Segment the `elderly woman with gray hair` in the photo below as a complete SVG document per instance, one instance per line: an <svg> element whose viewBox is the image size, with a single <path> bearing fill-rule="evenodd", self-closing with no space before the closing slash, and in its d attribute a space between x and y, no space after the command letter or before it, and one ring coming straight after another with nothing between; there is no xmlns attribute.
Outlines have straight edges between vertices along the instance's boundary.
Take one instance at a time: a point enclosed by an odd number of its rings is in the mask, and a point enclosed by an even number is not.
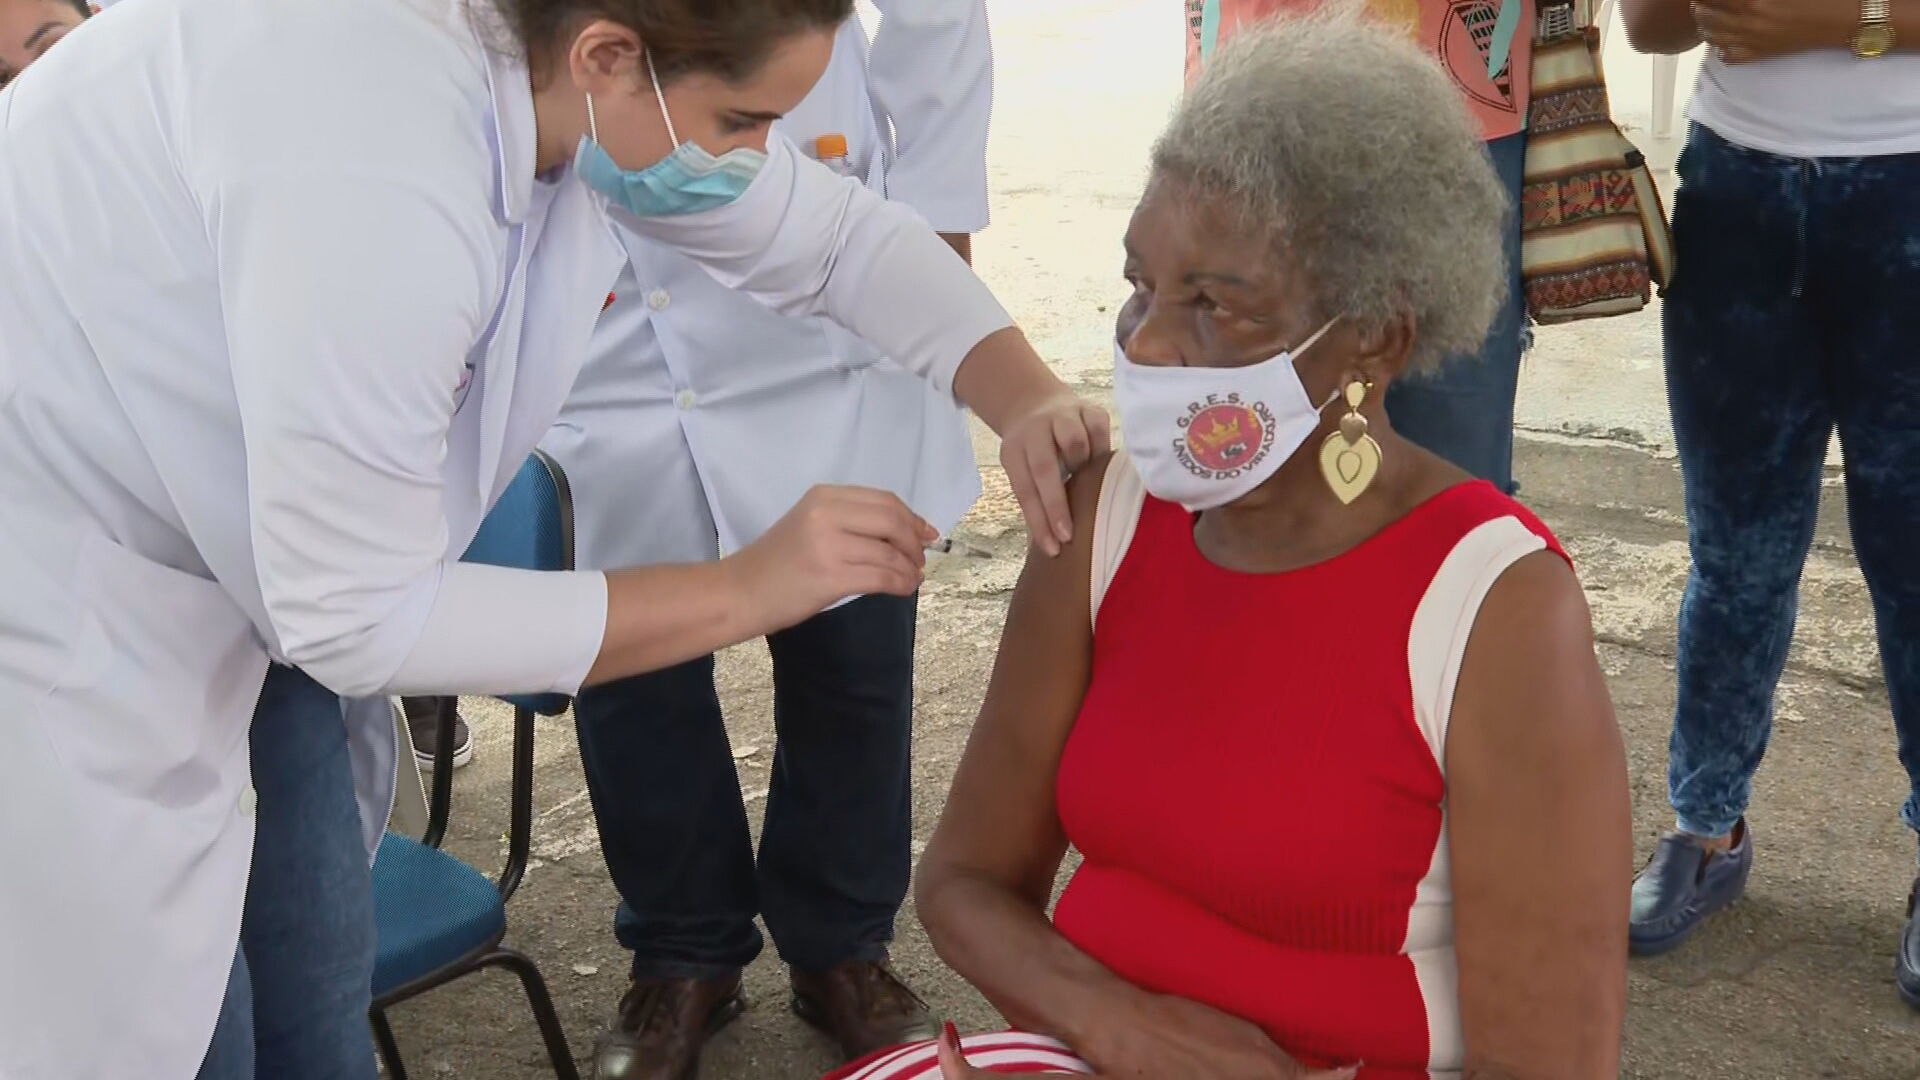
<svg viewBox="0 0 1920 1080"><path fill-rule="evenodd" d="M1073 478L1076 520L1090 522L1059 557L1030 556L1013 598L995 673L918 885L919 914L939 953L1017 1027L1013 1033L897 1048L837 1074L848 1080L1061 1071L1148 1078L1590 1080L1617 1076L1624 1005L1630 828L1624 759L1579 583L1549 531L1515 501L1394 433L1381 402L1395 380L1478 343L1502 298L1502 218L1511 211L1472 122L1434 63L1400 35L1330 12L1245 31L1215 57L1156 146L1150 178L1125 239L1129 299L1118 316L1114 393L1127 450ZM1050 920L1047 902L1069 846L1083 856Z"/></svg>

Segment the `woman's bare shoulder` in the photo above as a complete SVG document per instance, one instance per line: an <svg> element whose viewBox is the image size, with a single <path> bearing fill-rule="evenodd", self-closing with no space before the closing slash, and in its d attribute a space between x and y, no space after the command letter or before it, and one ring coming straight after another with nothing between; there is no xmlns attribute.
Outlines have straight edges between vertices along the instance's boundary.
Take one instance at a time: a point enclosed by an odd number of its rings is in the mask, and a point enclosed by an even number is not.
<svg viewBox="0 0 1920 1080"><path fill-rule="evenodd" d="M1045 591L1048 595L1077 591L1084 595L1089 585L1095 527L1101 490L1116 455L1110 452L1093 457L1068 479L1067 488L1073 531L1072 537L1057 556L1049 556L1030 544L1017 592Z"/></svg>
<svg viewBox="0 0 1920 1080"><path fill-rule="evenodd" d="M1100 492L1106 476L1120 452L1110 451L1095 456L1071 475L1067 485L1070 505L1075 525L1075 543L1082 541L1080 524L1084 518L1090 530L1097 505Z"/></svg>

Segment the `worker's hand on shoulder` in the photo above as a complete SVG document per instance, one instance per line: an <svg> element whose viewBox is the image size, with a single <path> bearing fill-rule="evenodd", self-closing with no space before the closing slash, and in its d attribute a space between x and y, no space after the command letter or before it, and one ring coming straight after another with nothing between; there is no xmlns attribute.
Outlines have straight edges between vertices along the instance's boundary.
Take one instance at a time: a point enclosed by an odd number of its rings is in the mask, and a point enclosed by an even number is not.
<svg viewBox="0 0 1920 1080"><path fill-rule="evenodd" d="M1111 450L1109 415L1096 404L1062 387L1036 401L1002 429L1001 461L1037 546L1051 556L1073 537L1073 526L1065 485L1066 479L1095 456Z"/></svg>
<svg viewBox="0 0 1920 1080"><path fill-rule="evenodd" d="M928 547L939 533L891 492L861 487L817 485L762 536L726 561L740 584L740 594L757 609L755 614L781 628L795 624L848 596L880 593L909 596L920 587Z"/></svg>

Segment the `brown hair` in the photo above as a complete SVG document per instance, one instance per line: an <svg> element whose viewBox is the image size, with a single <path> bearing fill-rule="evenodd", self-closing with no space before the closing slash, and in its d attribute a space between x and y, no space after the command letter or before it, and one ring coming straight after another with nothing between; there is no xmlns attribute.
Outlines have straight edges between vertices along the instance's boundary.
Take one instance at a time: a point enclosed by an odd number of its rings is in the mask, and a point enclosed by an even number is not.
<svg viewBox="0 0 1920 1080"><path fill-rule="evenodd" d="M837 27L853 14L854 0L499 0L497 7L537 73L543 69L569 29L587 19L603 18L633 29L648 49L662 82L696 71L734 82L753 75L782 41L797 33Z"/></svg>

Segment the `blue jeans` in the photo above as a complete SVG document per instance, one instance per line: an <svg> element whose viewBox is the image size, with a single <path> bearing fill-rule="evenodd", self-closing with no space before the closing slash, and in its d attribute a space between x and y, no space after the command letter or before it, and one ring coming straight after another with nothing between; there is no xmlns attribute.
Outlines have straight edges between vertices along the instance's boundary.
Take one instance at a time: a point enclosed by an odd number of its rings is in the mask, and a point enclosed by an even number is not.
<svg viewBox="0 0 1920 1080"><path fill-rule="evenodd" d="M1487 143L1496 171L1509 194L1514 209L1505 227L1509 291L1478 354L1451 358L1436 372L1395 382L1388 390L1386 407L1396 432L1505 491L1515 491L1512 469L1514 407L1521 356L1530 337L1521 282L1518 204L1523 184L1526 137L1524 132Z"/></svg>
<svg viewBox="0 0 1920 1080"><path fill-rule="evenodd" d="M1685 488L1692 566L1679 615L1677 712L1670 750L1669 790L1682 829L1708 836L1725 835L1747 809L1752 777L1768 743L1775 691L1795 625L1798 585L1814 530L1825 453L1836 426L1843 446L1849 525L1873 606L1901 760L1913 782L1902 817L1920 829L1920 488L1920 154L1862 158L1796 159L1742 148L1695 124L1676 170L1681 181L1674 211L1677 275L1668 292L1663 321L1666 379Z"/></svg>
<svg viewBox="0 0 1920 1080"><path fill-rule="evenodd" d="M582 691L575 709L581 754L607 864L622 901L615 915L615 936L633 955L634 976L720 978L749 964L764 945L754 917L762 914L782 959L793 968L814 972L883 955L910 882L912 681L916 604L913 598L868 595L767 638L774 668L774 717L777 735L758 862L715 687L712 657Z"/></svg>
<svg viewBox="0 0 1920 1080"><path fill-rule="evenodd" d="M239 945L225 1002L198 1080L371 1080L377 1073L368 1021L375 946L371 878L355 795L340 700L302 672L276 664L268 674L250 730L252 777L257 796L256 837Z"/></svg>

